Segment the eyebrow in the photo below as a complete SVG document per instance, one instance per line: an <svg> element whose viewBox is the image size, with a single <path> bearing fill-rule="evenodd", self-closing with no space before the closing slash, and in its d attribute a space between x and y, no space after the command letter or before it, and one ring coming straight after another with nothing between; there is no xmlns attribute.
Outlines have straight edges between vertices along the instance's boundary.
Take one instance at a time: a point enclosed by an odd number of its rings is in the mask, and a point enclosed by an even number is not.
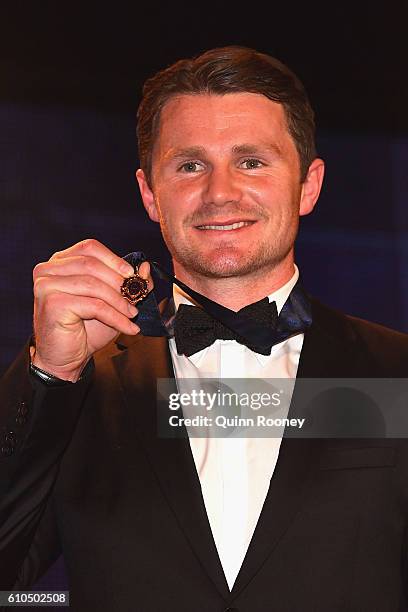
<svg viewBox="0 0 408 612"><path fill-rule="evenodd" d="M255 155L260 153L265 149L280 156L281 156L282 152L280 147L275 143L263 143L259 145L248 143L244 143L239 145L235 145L232 149L234 154L245 155Z"/></svg>
<svg viewBox="0 0 408 612"><path fill-rule="evenodd" d="M231 152L235 155L259 155L265 149L279 156L279 157L283 154L281 148L275 143L268 143L257 145L249 143L243 143L238 145L234 145ZM166 154L166 158L173 161L192 158L203 158L207 156L206 148L199 146L193 146L179 149L172 149Z"/></svg>
<svg viewBox="0 0 408 612"><path fill-rule="evenodd" d="M173 160L193 158L200 158L206 156L206 151L204 147L196 146L184 148L178 149L172 149L164 156L168 159Z"/></svg>

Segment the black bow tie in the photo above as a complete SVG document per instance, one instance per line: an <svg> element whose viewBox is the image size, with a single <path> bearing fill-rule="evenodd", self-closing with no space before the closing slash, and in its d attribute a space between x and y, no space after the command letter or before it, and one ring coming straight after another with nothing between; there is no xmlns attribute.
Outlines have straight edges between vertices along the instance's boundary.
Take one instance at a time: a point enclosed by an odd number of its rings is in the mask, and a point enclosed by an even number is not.
<svg viewBox="0 0 408 612"><path fill-rule="evenodd" d="M229 328L202 309L197 307L181 304L177 311L174 323L174 336L178 353L188 356L200 351L209 346L217 339L230 340L235 340L254 351L269 356L272 347L261 347L247 340L234 330ZM275 302L269 302L268 297L240 309L239 313L263 325L276 329L278 314Z"/></svg>

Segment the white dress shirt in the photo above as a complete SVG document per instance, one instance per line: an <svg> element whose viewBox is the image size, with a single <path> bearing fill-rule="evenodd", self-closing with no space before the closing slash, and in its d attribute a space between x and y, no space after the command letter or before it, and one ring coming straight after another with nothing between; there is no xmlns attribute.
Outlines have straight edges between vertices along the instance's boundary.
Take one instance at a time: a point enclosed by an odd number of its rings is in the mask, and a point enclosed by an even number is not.
<svg viewBox="0 0 408 612"><path fill-rule="evenodd" d="M228 585L231 590L241 567L260 515L279 454L281 438L222 438L218 437L196 438L190 437L190 444L200 482L205 505L214 540ZM184 378L292 378L296 376L304 335L298 334L274 346L269 357L254 352L233 340L216 340L212 345L189 357L178 355L174 338L168 340L176 379L180 381ZM270 302L275 301L279 313L298 279L299 273L296 266L291 279L277 291L268 296ZM176 310L181 303L193 304L181 290L173 285L173 293Z"/></svg>

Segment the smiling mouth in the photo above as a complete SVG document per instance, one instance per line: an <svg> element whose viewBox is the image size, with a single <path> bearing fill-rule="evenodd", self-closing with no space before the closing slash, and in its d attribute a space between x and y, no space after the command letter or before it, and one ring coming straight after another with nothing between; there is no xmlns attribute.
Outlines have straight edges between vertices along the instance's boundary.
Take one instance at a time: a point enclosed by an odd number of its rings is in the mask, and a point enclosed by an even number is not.
<svg viewBox="0 0 408 612"><path fill-rule="evenodd" d="M253 224L255 221L242 221L229 224L219 224L215 225L213 224L203 225L197 226L196 229L203 230L208 230L229 231L239 229Z"/></svg>

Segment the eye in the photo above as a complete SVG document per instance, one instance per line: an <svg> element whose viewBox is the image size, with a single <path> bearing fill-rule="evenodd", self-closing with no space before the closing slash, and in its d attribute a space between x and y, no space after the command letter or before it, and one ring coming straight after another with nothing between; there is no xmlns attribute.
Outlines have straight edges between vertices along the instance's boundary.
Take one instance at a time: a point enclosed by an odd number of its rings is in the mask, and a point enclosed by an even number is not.
<svg viewBox="0 0 408 612"><path fill-rule="evenodd" d="M253 158L249 158L251 159L247 159L242 162L241 161L241 166L245 168L246 169L254 169L259 168L263 166L263 164L259 159Z"/></svg>
<svg viewBox="0 0 408 612"><path fill-rule="evenodd" d="M197 172L201 165L197 162L193 161L189 161L183 164L182 164L180 168L178 169L184 172L191 173Z"/></svg>

